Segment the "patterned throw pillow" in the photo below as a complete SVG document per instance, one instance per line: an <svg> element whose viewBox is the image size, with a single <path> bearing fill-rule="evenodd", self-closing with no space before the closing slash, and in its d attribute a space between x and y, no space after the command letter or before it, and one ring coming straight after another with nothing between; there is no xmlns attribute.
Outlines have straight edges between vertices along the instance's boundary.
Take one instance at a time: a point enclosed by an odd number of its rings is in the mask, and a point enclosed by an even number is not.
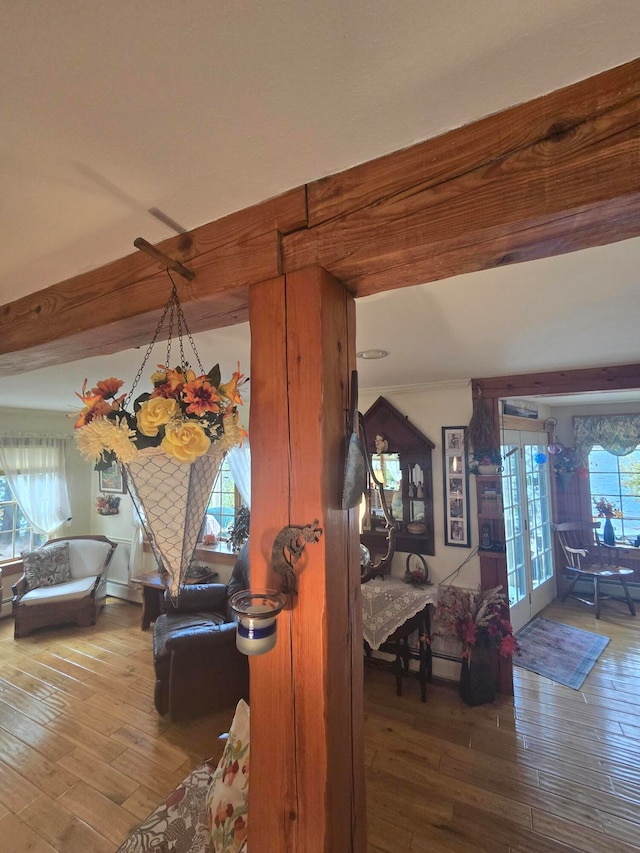
<svg viewBox="0 0 640 853"><path fill-rule="evenodd" d="M210 785L207 801L207 816L214 853L238 853L246 849L248 817L249 763L250 752L249 743L249 705L241 699L237 706L224 751Z"/></svg>
<svg viewBox="0 0 640 853"><path fill-rule="evenodd" d="M65 541L43 546L36 550L28 552L26 551L21 554L23 560L24 570L29 590L41 587L59 584L71 580L69 553L69 541Z"/></svg>

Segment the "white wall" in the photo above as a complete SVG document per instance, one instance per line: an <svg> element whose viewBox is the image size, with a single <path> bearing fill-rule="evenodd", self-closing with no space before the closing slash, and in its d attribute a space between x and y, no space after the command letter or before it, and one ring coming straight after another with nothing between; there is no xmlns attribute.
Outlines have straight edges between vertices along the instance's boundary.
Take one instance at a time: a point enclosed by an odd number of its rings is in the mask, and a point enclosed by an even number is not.
<svg viewBox="0 0 640 853"><path fill-rule="evenodd" d="M469 556L478 542L475 486L473 474L469 478L471 533L471 549L445 545L444 528L444 501L442 455L442 426L467 426L472 413L472 397L470 382L434 383L434 384L408 388L382 389L375 391L360 391L359 408L363 414L381 395L387 400L416 427L436 445L432 453L433 475L435 550L435 556L425 556L429 568L431 580L437 584L449 577L448 583L467 588L478 588L480 583L480 562L477 555ZM454 681L459 680L460 664L436 657L433 662L434 676ZM404 576L407 554L399 552L393 557L392 574L398 577ZM435 640L434 651L442 650L456 653L456 648ZM454 578L449 576L470 556L469 560Z"/></svg>
<svg viewBox="0 0 640 853"><path fill-rule="evenodd" d="M445 545L444 530L444 507L441 430L443 426L467 426L472 412L471 385L467 382L435 383L431 385L406 388L385 389L360 393L359 408L364 413L380 395L387 400L416 427L436 445L432 453L433 473L435 556L426 556L432 579L436 584L452 573L469 555L471 549ZM480 559L475 555L461 570L455 581L456 585L472 588L478 586L480 579ZM476 503L474 483L472 475L469 482L471 521L471 545L477 546L477 526L475 522ZM396 553L392 566L392 575L400 577L404 575L407 553Z"/></svg>

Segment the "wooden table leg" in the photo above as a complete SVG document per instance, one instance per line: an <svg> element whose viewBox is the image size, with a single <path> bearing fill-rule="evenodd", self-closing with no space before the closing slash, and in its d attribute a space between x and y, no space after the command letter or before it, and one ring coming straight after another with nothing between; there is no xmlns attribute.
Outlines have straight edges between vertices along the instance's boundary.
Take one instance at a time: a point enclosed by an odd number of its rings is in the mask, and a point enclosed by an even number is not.
<svg viewBox="0 0 640 853"><path fill-rule="evenodd" d="M433 676L433 665L432 638L430 629L431 613L431 605L426 605L424 612L424 630L423 634L425 639L426 651L426 663L427 681L431 684Z"/></svg>
<svg viewBox="0 0 640 853"><path fill-rule="evenodd" d="M396 685L396 696L402 696L402 682L404 671L401 649L401 639L397 638L395 642L396 647L395 662L394 660L393 670L395 675Z"/></svg>
<svg viewBox="0 0 640 853"><path fill-rule="evenodd" d="M425 635L421 633L419 643L419 682L421 694L421 701L426 703L427 699L427 645Z"/></svg>
<svg viewBox="0 0 640 853"><path fill-rule="evenodd" d="M635 605L630 595L625 578L620 576L620 580L623 587L627 603L631 614L635 616L636 612Z"/></svg>

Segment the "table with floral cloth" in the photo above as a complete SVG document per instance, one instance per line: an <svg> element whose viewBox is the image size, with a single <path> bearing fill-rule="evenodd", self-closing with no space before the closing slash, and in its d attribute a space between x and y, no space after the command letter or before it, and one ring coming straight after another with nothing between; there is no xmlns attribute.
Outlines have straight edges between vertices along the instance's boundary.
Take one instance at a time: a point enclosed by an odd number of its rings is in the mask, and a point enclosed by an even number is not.
<svg viewBox="0 0 640 853"><path fill-rule="evenodd" d="M437 586L414 586L394 577L387 577L383 579L375 579L361 585L363 624L363 637L372 650L378 650L387 638L414 616L424 610L427 605L437 603Z"/></svg>

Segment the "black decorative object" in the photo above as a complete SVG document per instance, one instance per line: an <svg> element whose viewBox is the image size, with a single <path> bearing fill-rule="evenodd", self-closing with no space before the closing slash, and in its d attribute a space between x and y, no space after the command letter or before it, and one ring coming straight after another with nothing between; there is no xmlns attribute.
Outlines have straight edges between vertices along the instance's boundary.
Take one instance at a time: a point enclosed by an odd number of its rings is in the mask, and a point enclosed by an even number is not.
<svg viewBox="0 0 640 853"><path fill-rule="evenodd" d="M412 553L407 556L404 581L415 586L419 586L430 585L430 572L426 560L420 554Z"/></svg>
<svg viewBox="0 0 640 853"><path fill-rule="evenodd" d="M494 702L496 694L496 678L492 658L495 657L496 649L479 643L470 650L468 659L464 658L462 662L459 691L462 699L469 707Z"/></svg>
<svg viewBox="0 0 640 853"><path fill-rule="evenodd" d="M482 523L481 542L481 548L484 550L491 550L494 544L491 537L491 527L489 523Z"/></svg>

